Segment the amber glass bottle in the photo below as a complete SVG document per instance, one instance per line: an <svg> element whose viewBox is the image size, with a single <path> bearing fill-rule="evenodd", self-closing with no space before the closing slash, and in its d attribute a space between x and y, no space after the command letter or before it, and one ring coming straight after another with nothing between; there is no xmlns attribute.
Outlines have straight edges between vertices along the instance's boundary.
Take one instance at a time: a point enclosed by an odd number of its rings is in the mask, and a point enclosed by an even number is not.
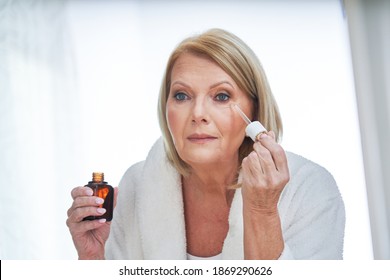
<svg viewBox="0 0 390 280"><path fill-rule="evenodd" d="M114 194L113 188L104 181L104 173L100 172L94 172L92 176L93 176L92 181L88 181L90 182L84 187L88 187L92 189L94 193L93 195L104 199L104 203L99 206L107 210L103 215L99 216L89 216L83 219L85 220L106 219L107 221L111 221L113 216Z"/></svg>

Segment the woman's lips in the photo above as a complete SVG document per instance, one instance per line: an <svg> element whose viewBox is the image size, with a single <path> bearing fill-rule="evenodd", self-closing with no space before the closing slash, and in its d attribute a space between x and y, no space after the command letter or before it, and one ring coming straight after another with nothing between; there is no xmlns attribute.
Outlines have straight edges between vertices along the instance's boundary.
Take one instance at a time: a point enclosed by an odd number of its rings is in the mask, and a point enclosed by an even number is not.
<svg viewBox="0 0 390 280"><path fill-rule="evenodd" d="M190 142L197 143L206 143L217 139L218 138L210 135L204 134L193 134L187 137L187 138Z"/></svg>

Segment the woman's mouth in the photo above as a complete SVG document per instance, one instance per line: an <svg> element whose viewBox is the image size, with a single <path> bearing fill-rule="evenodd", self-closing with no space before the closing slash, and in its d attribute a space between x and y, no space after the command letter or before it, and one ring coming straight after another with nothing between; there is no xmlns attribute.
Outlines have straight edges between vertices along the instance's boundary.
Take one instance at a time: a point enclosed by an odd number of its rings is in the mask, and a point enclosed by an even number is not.
<svg viewBox="0 0 390 280"><path fill-rule="evenodd" d="M207 134L192 134L186 138L193 143L201 144L210 142L217 139L218 138Z"/></svg>

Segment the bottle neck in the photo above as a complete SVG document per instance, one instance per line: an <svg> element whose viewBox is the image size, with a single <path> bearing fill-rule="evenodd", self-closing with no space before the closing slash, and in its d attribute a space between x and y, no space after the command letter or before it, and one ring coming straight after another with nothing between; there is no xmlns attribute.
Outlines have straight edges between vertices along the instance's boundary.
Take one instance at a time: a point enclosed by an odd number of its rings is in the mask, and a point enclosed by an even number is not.
<svg viewBox="0 0 390 280"><path fill-rule="evenodd" d="M103 183L104 181L104 173L100 172L93 172L92 177L92 182L95 183Z"/></svg>

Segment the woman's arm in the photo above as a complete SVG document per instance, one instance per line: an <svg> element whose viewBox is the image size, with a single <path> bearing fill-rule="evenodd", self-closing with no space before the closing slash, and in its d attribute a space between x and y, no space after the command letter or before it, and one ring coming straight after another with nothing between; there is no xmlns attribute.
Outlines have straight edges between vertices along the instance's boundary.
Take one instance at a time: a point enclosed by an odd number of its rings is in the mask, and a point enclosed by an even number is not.
<svg viewBox="0 0 390 280"><path fill-rule="evenodd" d="M242 167L243 218L244 224L244 255L245 259L278 259L282 253L284 248L284 242L278 208L278 204L279 198L285 186L289 180L289 172L285 153L281 146L275 142L273 133L269 132L266 134L262 134L258 140L254 145L254 151L243 160Z"/></svg>

